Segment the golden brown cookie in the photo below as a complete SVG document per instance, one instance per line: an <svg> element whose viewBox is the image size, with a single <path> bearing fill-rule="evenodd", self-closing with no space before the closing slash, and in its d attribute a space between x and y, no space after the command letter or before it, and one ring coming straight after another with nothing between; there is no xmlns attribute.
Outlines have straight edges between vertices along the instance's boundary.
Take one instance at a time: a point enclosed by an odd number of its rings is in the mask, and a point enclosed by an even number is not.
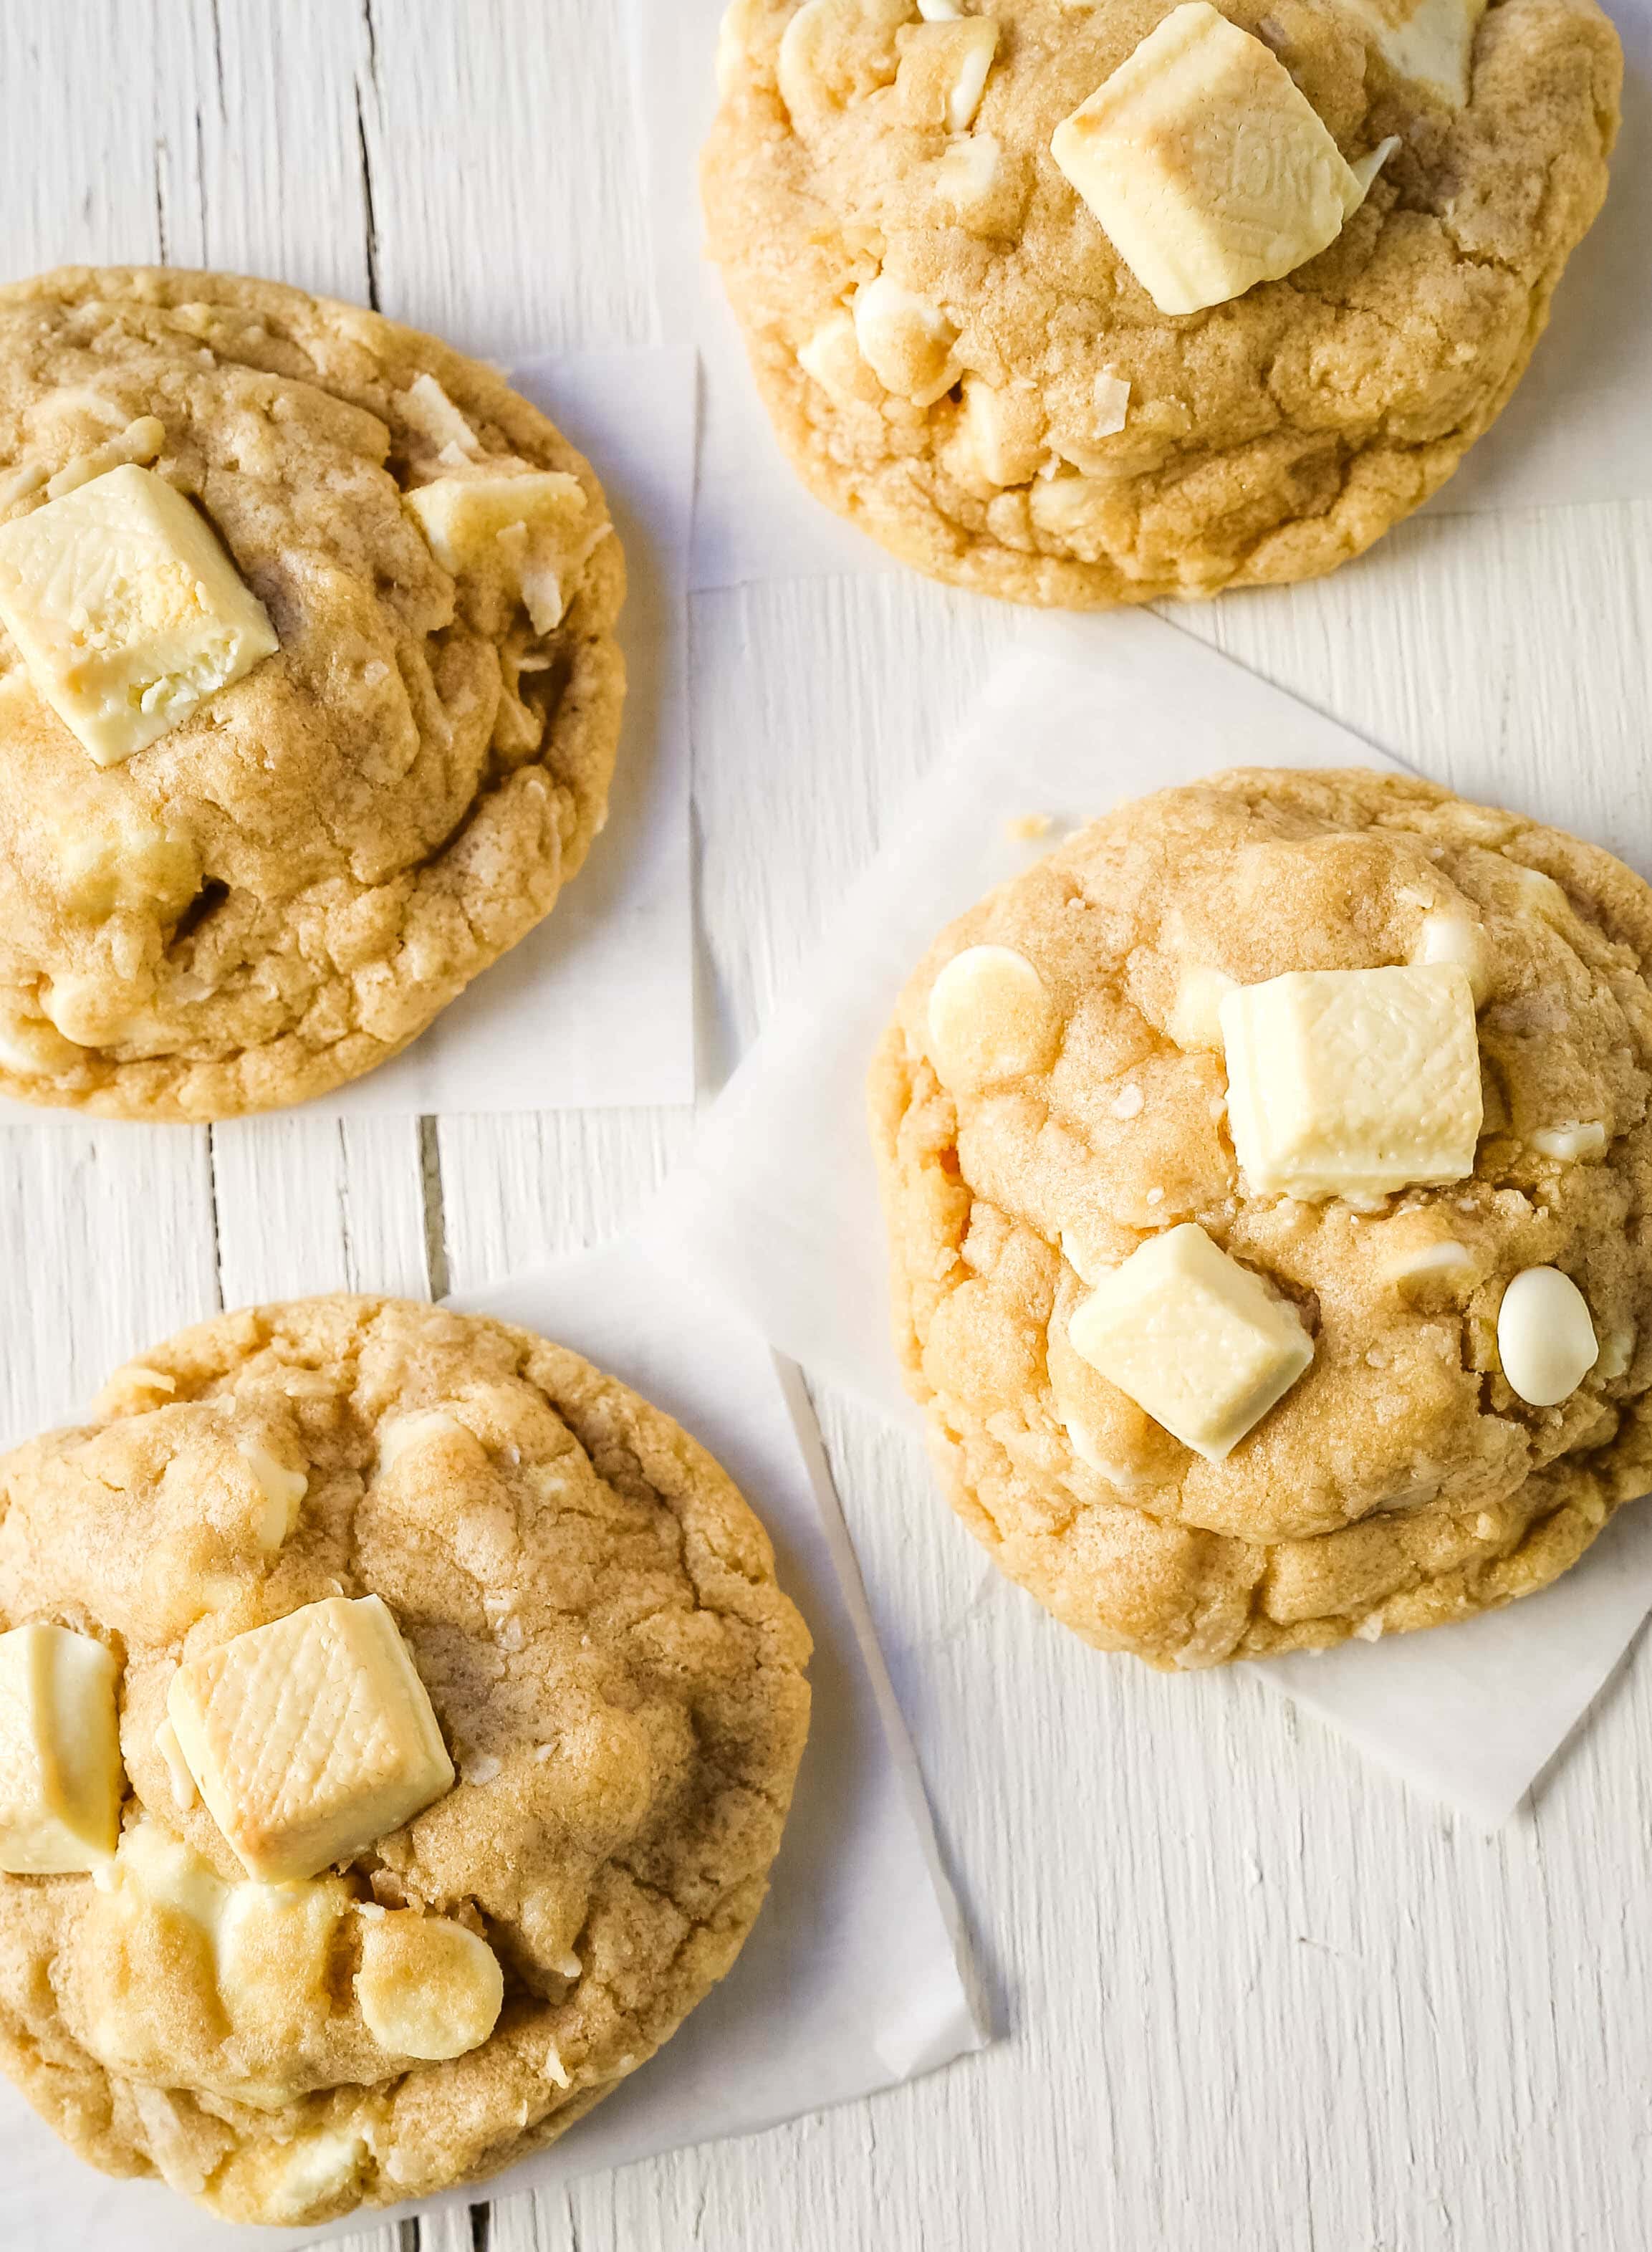
<svg viewBox="0 0 1652 2252"><path fill-rule="evenodd" d="M0 1093L117 1116L197 1121L275 1107L323 1094L396 1054L472 979L547 914L603 824L623 701L623 664L614 637L625 570L597 477L546 419L488 367L367 310L267 282L182 271L68 269L0 290Z"/></svg>
<svg viewBox="0 0 1652 2252"><path fill-rule="evenodd" d="M871 1114L891 1238L897 1344L949 1498L1003 1568L1089 1641L1183 1668L1426 1627L1540 1588L1577 1559L1618 1505L1652 1489L1652 892L1608 853L1419 781L1367 773L1241 770L1118 807L946 931L908 984L871 1075ZM1212 1321L1229 1363L1212 1375Z"/></svg>
<svg viewBox="0 0 1652 2252"><path fill-rule="evenodd" d="M186 1331L114 1378L96 1421L26 1444L0 1463L0 1867L58 1872L0 1875L0 2063L79 2153L115 2174L156 2174L229 2218L302 2225L485 2176L550 2142L649 2056L732 1964L764 1899L808 1726L807 1631L775 1582L769 1540L726 1475L675 1422L568 1351L503 1324L391 1300L329 1296L229 1315ZM67 1713L93 1714L118 1696L120 1764L74 1797L52 1774Z"/></svg>
<svg viewBox="0 0 1652 2252"><path fill-rule="evenodd" d="M1194 312L1162 310L1065 170L1087 179L1082 146L1058 132L1170 17L1168 0L733 0L719 52L723 103L702 169L709 235L780 441L813 493L906 561L939 578L1027 603L1086 608L1314 577L1358 553L1438 488L1506 402L1546 321L1554 285L1604 197L1622 69L1615 32L1591 0L1231 0L1224 35L1243 52L1224 94L1197 87L1165 120L1118 120L1123 140L1149 151L1134 212L1112 190L1096 199L1166 302L1183 302L1141 256L1135 221L1190 184L1211 203L1261 191L1231 230L1267 278ZM1327 226L1278 252L1279 189L1310 171L1335 202L1329 247L1292 263ZM1264 94L1297 129L1322 142L1273 142L1258 121Z"/></svg>

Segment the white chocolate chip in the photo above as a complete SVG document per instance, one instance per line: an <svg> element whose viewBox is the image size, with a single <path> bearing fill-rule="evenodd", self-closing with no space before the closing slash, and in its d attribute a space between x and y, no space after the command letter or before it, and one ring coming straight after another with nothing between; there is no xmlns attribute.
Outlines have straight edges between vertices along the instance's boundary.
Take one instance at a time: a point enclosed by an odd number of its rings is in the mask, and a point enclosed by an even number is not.
<svg viewBox="0 0 1652 2252"><path fill-rule="evenodd" d="M1132 1081L1126 1085L1115 1097L1109 1106L1110 1115L1120 1120L1128 1120L1138 1116L1144 1106L1143 1092L1139 1083Z"/></svg>
<svg viewBox="0 0 1652 2252"><path fill-rule="evenodd" d="M886 391L921 407L931 405L950 389L960 372L952 352L960 331L941 309L883 273L857 289L851 311L861 353Z"/></svg>
<svg viewBox="0 0 1652 2252"><path fill-rule="evenodd" d="M1530 1405L1544 1408L1559 1404L1577 1388L1600 1355L1586 1300L1572 1279L1552 1267L1537 1267L1519 1273L1505 1289L1497 1317L1497 1349L1503 1372L1513 1392Z"/></svg>
<svg viewBox="0 0 1652 2252"><path fill-rule="evenodd" d="M1601 1121L1572 1122L1558 1127L1534 1131L1530 1137L1531 1146L1540 1154L1560 1162L1570 1163L1602 1157L1607 1146L1607 1130Z"/></svg>
<svg viewBox="0 0 1652 2252"><path fill-rule="evenodd" d="M965 1091L1048 1067L1060 1037L1060 1018L1036 967L1021 954L1003 946L978 946L964 949L944 966L932 986L927 1014L929 1046L938 1074L951 1090Z"/></svg>
<svg viewBox="0 0 1652 2252"><path fill-rule="evenodd" d="M354 1984L367 2030L387 2053L440 2061L469 2053L489 2037L498 2018L503 1991L500 1964L487 1943L456 1921L399 1910L371 1925L363 1935L362 1960Z"/></svg>
<svg viewBox="0 0 1652 2252"><path fill-rule="evenodd" d="M1369 1643L1374 1643L1380 1639L1384 1632L1384 1618L1378 1610L1369 1614L1354 1627L1353 1633L1356 1637Z"/></svg>
<svg viewBox="0 0 1652 2252"><path fill-rule="evenodd" d="M958 19L964 14L961 0L918 0L919 12L926 22L942 22Z"/></svg>

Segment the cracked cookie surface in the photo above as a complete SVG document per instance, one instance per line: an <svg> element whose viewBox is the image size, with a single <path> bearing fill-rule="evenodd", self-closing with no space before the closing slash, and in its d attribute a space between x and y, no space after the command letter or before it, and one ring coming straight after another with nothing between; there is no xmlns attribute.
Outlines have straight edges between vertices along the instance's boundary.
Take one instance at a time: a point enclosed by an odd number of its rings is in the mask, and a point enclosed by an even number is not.
<svg viewBox="0 0 1652 2252"><path fill-rule="evenodd" d="M1564 264L1603 199L1622 73L1616 34L1593 0L1497 0L1479 25L1466 105L1391 68L1371 22L1410 11L1311 0L1235 0L1224 14L1274 49L1350 161L1399 136L1364 203L1327 250L1288 275L1189 317L1162 315L1050 156L1051 136L1170 11L1164 0L967 0L920 23L915 0L818 0L781 56L800 0L734 0L720 53L723 103L703 164L708 233L780 441L810 490L904 560L940 578L1028 603L1086 608L1314 577L1356 555L1437 489L1507 400L1544 326ZM980 19L997 26L996 45L977 108L961 134L921 41L941 45ZM909 350L863 356L850 310L871 285L907 321Z"/></svg>
<svg viewBox="0 0 1652 2252"><path fill-rule="evenodd" d="M327 1092L397 1053L474 977L547 914L604 823L625 682L614 635L625 569L597 477L547 420L488 367L370 311L267 282L182 271L69 269L0 289L0 522L41 505L45 479L153 424L152 467L203 508L279 634L280 650L122 765L97 767L38 692L3 629L0 651L0 1092L18 1099L145 1119L206 1120L288 1104ZM555 594L530 606L503 568L443 569L406 497L452 474L561 472L582 489L581 538Z"/></svg>
<svg viewBox="0 0 1652 2252"><path fill-rule="evenodd" d="M1241 770L1117 808L950 927L909 983L871 1074L871 1114L892 1247L896 1343L949 1498L1003 1568L1089 1641L1184 1668L1429 1626L1536 1591L1576 1560L1617 1505L1652 1489L1652 892L1598 847L1417 781L1365 774ZM1227 1130L1225 1070L1210 993L1299 970L1362 970L1433 958L1441 934L1475 975L1485 1114L1472 1178L1353 1202L1246 1193ZM1079 1356L1066 1332L1088 1287L1153 1235L1190 1220L1293 1304L1315 1343L1313 1364L1223 1462L1195 1455ZM1550 1265L1574 1278L1588 1303L1601 1357L1558 1407L1532 1408L1512 1392L1498 1361L1497 1311L1516 1274ZM984 1076L933 992L947 964L972 947L1009 949L1036 970L1049 1021L1025 1067Z"/></svg>
<svg viewBox="0 0 1652 2252"><path fill-rule="evenodd" d="M0 1875L0 2060L42 2114L85 2158L116 2174L157 2174L231 2218L303 2225L488 2174L552 2140L655 2051L733 1961L762 1903L808 1727L807 1630L775 1581L768 1538L723 1471L675 1422L568 1351L502 1324L393 1301L334 1296L246 1311L187 1331L113 1379L96 1423L43 1436L0 1463L0 1629L40 1619L97 1636L121 1660L120 1734L127 1779L119 1880ZM455 1789L316 1884L251 1887L167 1742L166 1691L178 1664L241 1632L337 1595L383 1596L408 1643L459 1774ZM379 2046L385 2009L364 2013L364 1955L438 1915L484 1938L504 1969L504 2005L489 2036L452 2061L410 2067ZM224 1889L241 1906L296 1905L277 1959L228 1973ZM290 1535L267 1552L269 1465L306 1482Z"/></svg>

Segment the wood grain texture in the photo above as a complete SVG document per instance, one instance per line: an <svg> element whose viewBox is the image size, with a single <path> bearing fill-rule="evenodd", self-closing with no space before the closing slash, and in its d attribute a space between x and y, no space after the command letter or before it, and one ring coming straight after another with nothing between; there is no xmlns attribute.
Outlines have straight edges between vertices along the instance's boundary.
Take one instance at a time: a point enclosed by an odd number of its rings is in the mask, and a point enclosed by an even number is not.
<svg viewBox="0 0 1652 2252"><path fill-rule="evenodd" d="M819 1400L830 1457L1003 2036L979 2058L871 2103L424 2225L419 2252L885 2252L885 2248L1058 2252L1622 2252L1644 2242L1652 2163L1649 1945L1652 1668L1632 1656L1535 1809L1491 1839L1420 1804L1244 1678L1167 1679L1088 1654L994 1574L934 1498L915 1452L846 1401ZM366 297L483 352L643 342L651 333L646 235L619 14L609 0L3 0L0 66L13 122L0 141L0 200L10 273L73 258L208 261ZM666 1112L337 1124L282 1118L194 1133L49 1124L0 1133L0 1398L13 1435L74 1410L117 1358L218 1304L323 1287L472 1288L625 1225L687 1145L687 1116ZM1627 504L1539 516L1419 521L1326 584L1174 613L1176 622L1457 788L1585 829L1652 872L1652 767L1646 755L1652 513ZM749 1040L1015 630L1009 614L905 577L743 588L698 600L692 619L700 986L708 1086ZM352 2252L413 2252L412 2233L378 2228L351 2240Z"/></svg>

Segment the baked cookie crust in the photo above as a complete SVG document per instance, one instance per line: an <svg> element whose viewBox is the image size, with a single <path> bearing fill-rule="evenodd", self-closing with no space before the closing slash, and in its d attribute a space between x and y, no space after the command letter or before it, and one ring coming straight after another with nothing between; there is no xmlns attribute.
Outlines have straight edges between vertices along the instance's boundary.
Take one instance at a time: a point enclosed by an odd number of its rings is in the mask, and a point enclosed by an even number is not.
<svg viewBox="0 0 1652 2252"><path fill-rule="evenodd" d="M1089 1642L1188 1668L1434 1625L1535 1592L1576 1560L1619 1505L1652 1490L1652 891L1603 850L1419 781L1362 773L1239 770L1121 806L950 926L912 979L871 1072L871 1112L892 1248L895 1341L947 1496L1003 1570ZM1227 1128L1223 1052L1187 1004L1211 970L1249 985L1290 971L1365 969L1426 958L1426 921L1473 938L1485 1118L1472 1178L1355 1202L1247 1193ZM1149 1238L1190 1220L1292 1305L1315 1343L1314 1363L1223 1462L1206 1461L1173 1437L1073 1351L1066 1328L1091 1285ZM1010 948L1035 967L1059 1026L1046 1064L982 1085L947 1086L937 1064L928 997L943 967L975 945ZM1555 1265L1583 1289L1601 1349L1597 1365L1557 1408L1531 1407L1510 1389L1497 1354L1497 1310L1515 1275Z"/></svg>
<svg viewBox="0 0 1652 2252"><path fill-rule="evenodd" d="M177 270L66 269L0 289L0 524L41 505L45 479L155 418L163 431L152 468L202 507L280 636L280 650L123 764L96 766L38 692L13 643L0 637L0 1092L17 1099L137 1119L201 1121L300 1102L357 1077L405 1048L470 981L548 914L603 824L618 740L625 674L614 637L625 569L597 476L550 422L489 367L365 309L269 282ZM568 573L560 621L543 633L501 574L444 570L405 499L420 485L496 465L577 478L590 551Z"/></svg>
<svg viewBox="0 0 1652 2252"><path fill-rule="evenodd" d="M1466 104L1390 66L1378 27L1408 9L1322 0L1234 0L1223 13L1279 56L1350 162L1399 136L1364 203L1327 250L1288 275L1191 316L1161 314L1049 154L1052 136L1170 10L1159 0L961 0L999 34L979 107L964 133L953 132L912 43L940 33L910 0L816 0L782 67L781 48L801 0L736 0L726 18L719 66L724 98L701 174L708 234L779 440L809 490L903 560L938 578L1024 603L1087 608L1313 578L1354 557L1437 490L1508 400L1543 329L1563 266L1600 206L1618 115L1622 65L1615 31L1593 0L1496 0L1479 24ZM934 310L954 341L939 396L918 381L888 391L855 347L855 293L882 276Z"/></svg>
<svg viewBox="0 0 1652 2252"><path fill-rule="evenodd" d="M121 1865L135 1836L191 1873L160 1900L87 1876L0 1876L0 2061L38 2111L85 2158L115 2174L157 2175L231 2219L302 2226L486 2176L551 2142L653 2053L733 1962L763 1901L808 1727L807 1630L777 1584L767 1534L725 1473L674 1421L567 1350L501 1323L385 1299L333 1296L232 1314L188 1331L115 1376L94 1422L43 1436L0 1462L0 1630L40 1620L97 1637L121 1661L120 1734L127 1778ZM303 1899L330 1936L288 1951L250 1987L222 1984L192 1901L245 1873L180 1772L163 1726L177 1665L234 1635L336 1595L383 1596L407 1641L459 1773L452 1791L316 1884L240 1892ZM505 2001L492 2034L465 2054L410 2069L379 2049L351 1991L371 1919L410 1908L468 1925L503 1965ZM295 1528L273 1556L258 1530L271 1465L307 1480Z"/></svg>

